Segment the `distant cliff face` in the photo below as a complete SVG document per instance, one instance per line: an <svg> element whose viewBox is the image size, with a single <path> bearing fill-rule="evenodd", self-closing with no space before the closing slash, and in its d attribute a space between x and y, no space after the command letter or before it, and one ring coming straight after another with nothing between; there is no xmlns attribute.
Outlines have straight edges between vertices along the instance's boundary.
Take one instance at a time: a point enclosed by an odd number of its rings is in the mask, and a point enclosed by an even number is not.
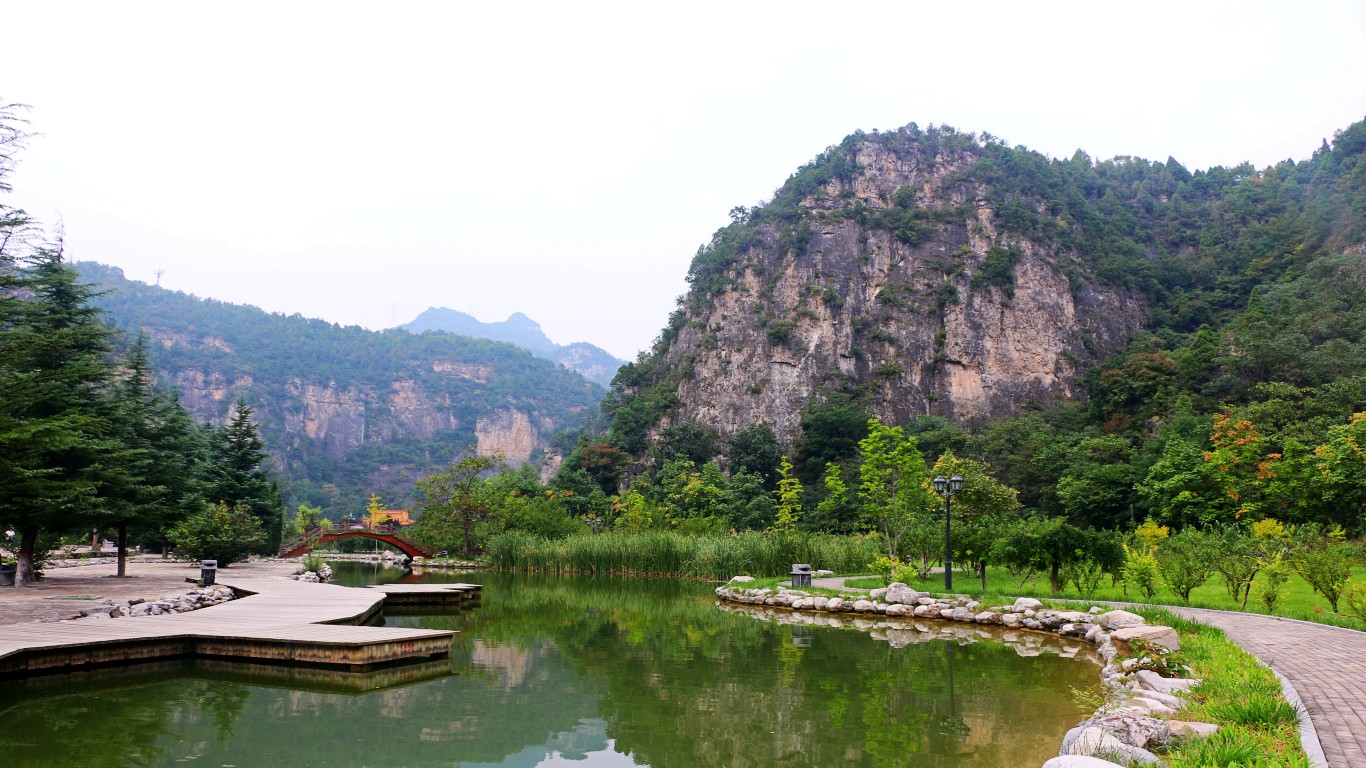
<svg viewBox="0 0 1366 768"><path fill-rule="evenodd" d="M1145 319L1147 306L1138 294L1091 279L1084 256L1022 233L1014 218L1004 226L1001 196L977 178L983 167L975 142L887 134L847 142L792 178L773 205L745 213L700 253L690 276L693 287L650 364L655 381L672 381L677 402L650 429L690 420L728 434L764 421L787 443L798 436L801 406L824 389L840 387L861 392L879 417L899 424L921 414L939 414L963 423L1008 413L1028 404L1082 396L1077 376L1123 344ZM1033 221L1049 216L1045 201L1008 199L1012 218L1024 207ZM641 392L639 384L625 384L625 401Z"/></svg>
<svg viewBox="0 0 1366 768"><path fill-rule="evenodd" d="M287 502L323 503L329 512L363 508L366 496L375 491L395 505L408 503L413 479L437 470L471 449L482 455L503 454L511 465L541 461L550 437L557 431L576 428L596 407L603 390L575 373L509 344L444 334L378 333L205 300L127 280L115 269L79 263L84 279L114 289L96 300L116 326L145 336L158 381L174 387L188 410L199 420L222 424L233 401L244 397L254 408L267 449L277 459Z"/></svg>

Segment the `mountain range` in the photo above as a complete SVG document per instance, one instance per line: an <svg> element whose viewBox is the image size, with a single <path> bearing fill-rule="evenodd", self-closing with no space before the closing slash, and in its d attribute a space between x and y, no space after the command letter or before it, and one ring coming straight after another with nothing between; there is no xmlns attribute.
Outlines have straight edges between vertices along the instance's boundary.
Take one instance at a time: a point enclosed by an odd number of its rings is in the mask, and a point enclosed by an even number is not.
<svg viewBox="0 0 1366 768"><path fill-rule="evenodd" d="M485 323L466 313L451 309L431 307L410 322L398 328L413 333L434 331L511 343L528 350L538 356L558 363L605 387L609 386L618 369L626 363L600 348L584 341L559 346L545 335L539 324L521 312L514 313L506 321Z"/></svg>
<svg viewBox="0 0 1366 768"><path fill-rule="evenodd" d="M287 508L302 502L323 506L333 517L363 511L367 497L375 492L393 509L412 503L413 481L470 452L503 454L511 464L553 465L584 423L596 414L604 389L578 374L512 344L445 333L377 332L206 299L127 279L119 269L89 262L74 264L85 281L105 290L94 302L127 342L140 333L148 340L149 357L159 383L175 389L183 405L199 420L222 423L233 400L245 399L254 409L266 447L276 460Z"/></svg>

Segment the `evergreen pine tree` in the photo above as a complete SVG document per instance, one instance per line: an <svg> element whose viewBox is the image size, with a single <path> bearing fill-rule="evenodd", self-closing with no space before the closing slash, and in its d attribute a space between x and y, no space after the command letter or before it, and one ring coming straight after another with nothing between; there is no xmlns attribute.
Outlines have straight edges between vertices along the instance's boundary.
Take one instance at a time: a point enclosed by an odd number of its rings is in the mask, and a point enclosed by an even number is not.
<svg viewBox="0 0 1366 768"><path fill-rule="evenodd" d="M9 273L9 279L24 298L6 306L0 321L0 489L0 518L15 526L21 538L16 583L22 586L32 579L34 551L40 529L61 530L98 520L101 488L122 481L118 461L109 459L118 446L112 440L106 400L110 373L108 340L111 332L98 321L98 311L90 305L91 291L63 261L60 250L44 247L27 259L29 267Z"/></svg>
<svg viewBox="0 0 1366 768"><path fill-rule="evenodd" d="M242 398L234 406L234 413L228 424L215 432L213 441L210 492L209 501L213 503L224 502L231 508L245 507L260 523L267 536L259 551L273 553L278 551L282 538L283 510L279 495L265 467L267 456L256 425L252 418L254 411Z"/></svg>

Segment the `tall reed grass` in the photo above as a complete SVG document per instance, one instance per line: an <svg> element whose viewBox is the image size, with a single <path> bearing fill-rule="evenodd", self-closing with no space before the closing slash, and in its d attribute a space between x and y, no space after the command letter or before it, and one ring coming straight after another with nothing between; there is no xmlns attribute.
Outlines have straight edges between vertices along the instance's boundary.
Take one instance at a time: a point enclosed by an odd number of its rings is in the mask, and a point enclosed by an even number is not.
<svg viewBox="0 0 1366 768"><path fill-rule="evenodd" d="M815 534L780 534L749 532L727 535L690 535L667 531L653 531L634 534L616 531L551 540L514 530L491 539L485 549L488 564L502 570L535 572L652 575L724 580L736 575L777 576L788 574L793 563L810 563L814 568L843 572L864 571L882 548L876 539Z"/></svg>

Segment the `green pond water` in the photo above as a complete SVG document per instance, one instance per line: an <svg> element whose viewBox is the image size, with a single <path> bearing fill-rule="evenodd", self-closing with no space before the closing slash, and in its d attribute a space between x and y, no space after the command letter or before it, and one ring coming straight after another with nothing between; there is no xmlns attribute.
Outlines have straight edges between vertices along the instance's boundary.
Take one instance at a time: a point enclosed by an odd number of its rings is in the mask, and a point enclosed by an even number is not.
<svg viewBox="0 0 1366 768"><path fill-rule="evenodd" d="M1012 645L969 628L934 624L872 631L780 623L793 615L718 608L709 585L687 582L473 573L414 575L372 566L342 564L337 580L352 584L397 580L466 581L484 584L483 604L459 611L385 616L385 624L459 630L450 659L358 673L204 660L180 660L0 682L0 764L56 768L91 766L372 766L443 766L529 768L540 766L703 768L710 766L976 766L1036 768L1057 750L1062 734L1085 714L1068 689L1098 687L1094 661L1057 656L1077 648L1036 634Z"/></svg>

